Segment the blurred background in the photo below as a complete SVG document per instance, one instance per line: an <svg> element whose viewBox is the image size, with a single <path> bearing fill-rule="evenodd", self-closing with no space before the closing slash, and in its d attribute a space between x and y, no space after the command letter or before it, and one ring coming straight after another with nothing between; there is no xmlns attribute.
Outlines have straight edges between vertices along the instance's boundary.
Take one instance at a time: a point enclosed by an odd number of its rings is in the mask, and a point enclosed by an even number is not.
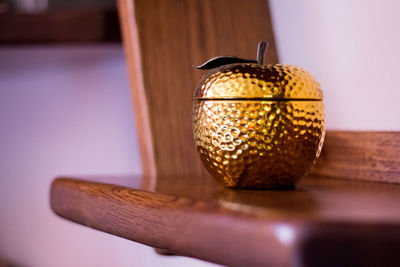
<svg viewBox="0 0 400 267"><path fill-rule="evenodd" d="M58 175L141 174L140 162L132 104L124 55L118 28L118 20L114 1L106 0L67 1L63 0L0 0L0 259L16 266L214 266L208 263L188 258L158 256L151 248L63 220L52 213L49 206L49 189L52 179ZM302 66L311 72L320 82L324 91L328 130L340 129L351 130L400 130L400 91L398 87L400 54L400 18L398 14L400 2L395 0L367 1L269 0L280 62Z"/></svg>

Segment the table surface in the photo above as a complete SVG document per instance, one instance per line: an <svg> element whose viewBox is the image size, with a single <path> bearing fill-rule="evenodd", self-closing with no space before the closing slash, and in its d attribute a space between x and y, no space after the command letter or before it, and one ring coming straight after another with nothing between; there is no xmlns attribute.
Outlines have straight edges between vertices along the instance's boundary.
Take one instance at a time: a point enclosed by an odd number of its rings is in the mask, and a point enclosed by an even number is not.
<svg viewBox="0 0 400 267"><path fill-rule="evenodd" d="M314 266L325 265L328 258L332 267L350 263L354 266L370 266L383 263L387 266L395 266L400 263L399 251L400 247L400 185L344 180L313 175L309 175L299 181L294 190L235 190L223 188L209 177L158 177L154 180L148 177L132 176L119 177L59 178L54 181L51 188L51 208L60 216L87 226L144 244L170 251L176 254L194 257L225 265L252 266L291 266L295 265Z"/></svg>

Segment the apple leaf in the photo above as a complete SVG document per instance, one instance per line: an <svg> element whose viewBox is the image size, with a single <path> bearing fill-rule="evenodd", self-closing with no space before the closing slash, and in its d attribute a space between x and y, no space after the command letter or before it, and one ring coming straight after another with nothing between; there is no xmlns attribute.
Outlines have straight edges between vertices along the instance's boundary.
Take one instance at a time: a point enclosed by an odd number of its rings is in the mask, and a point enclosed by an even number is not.
<svg viewBox="0 0 400 267"><path fill-rule="evenodd" d="M212 69L220 66L237 63L257 63L257 61L255 60L243 59L232 56L219 56L221 57L216 57L209 60L203 64L199 66L192 66L198 69Z"/></svg>

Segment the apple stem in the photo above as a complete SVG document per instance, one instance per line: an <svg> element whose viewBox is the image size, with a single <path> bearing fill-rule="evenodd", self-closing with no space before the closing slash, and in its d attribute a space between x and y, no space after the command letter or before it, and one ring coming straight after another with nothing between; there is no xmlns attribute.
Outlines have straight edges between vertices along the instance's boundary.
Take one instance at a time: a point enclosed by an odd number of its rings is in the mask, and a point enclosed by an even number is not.
<svg viewBox="0 0 400 267"><path fill-rule="evenodd" d="M266 51L268 48L269 43L264 41L260 41L258 44L257 55L257 62L259 65L263 65L264 63L264 59Z"/></svg>

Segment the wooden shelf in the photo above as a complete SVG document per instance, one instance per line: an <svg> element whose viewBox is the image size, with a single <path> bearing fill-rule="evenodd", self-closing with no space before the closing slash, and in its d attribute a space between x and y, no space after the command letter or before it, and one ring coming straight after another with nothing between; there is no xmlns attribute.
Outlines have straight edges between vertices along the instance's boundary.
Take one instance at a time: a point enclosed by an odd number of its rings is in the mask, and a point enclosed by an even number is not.
<svg viewBox="0 0 400 267"><path fill-rule="evenodd" d="M400 185L332 179L314 175L310 175L299 182L295 190L279 191L247 190L234 190L222 188L209 177L158 177L152 187L140 184L148 177L57 178L51 186L51 207L60 216L78 223L137 242L176 253L226 265L245 266L297 266L301 262L302 266L397 266L400 261Z"/></svg>
<svg viewBox="0 0 400 267"><path fill-rule="evenodd" d="M117 12L116 8L93 8L49 10L41 13L8 13L0 14L0 45L20 44L55 43L98 43L121 42Z"/></svg>

